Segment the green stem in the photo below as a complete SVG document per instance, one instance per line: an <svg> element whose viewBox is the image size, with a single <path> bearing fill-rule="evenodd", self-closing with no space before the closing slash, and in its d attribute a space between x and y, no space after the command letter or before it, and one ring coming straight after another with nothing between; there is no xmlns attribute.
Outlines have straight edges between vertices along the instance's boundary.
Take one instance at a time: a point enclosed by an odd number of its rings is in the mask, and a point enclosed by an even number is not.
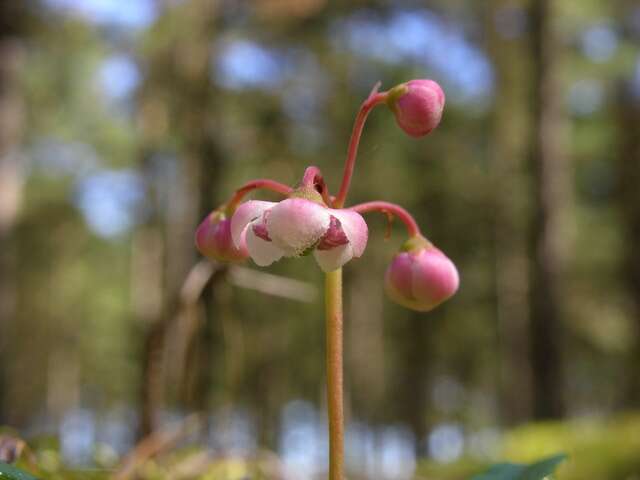
<svg viewBox="0 0 640 480"><path fill-rule="evenodd" d="M325 274L326 339L327 398L329 425L329 443L330 455L329 480L344 480L344 421L343 398L343 316L342 293L342 268Z"/></svg>

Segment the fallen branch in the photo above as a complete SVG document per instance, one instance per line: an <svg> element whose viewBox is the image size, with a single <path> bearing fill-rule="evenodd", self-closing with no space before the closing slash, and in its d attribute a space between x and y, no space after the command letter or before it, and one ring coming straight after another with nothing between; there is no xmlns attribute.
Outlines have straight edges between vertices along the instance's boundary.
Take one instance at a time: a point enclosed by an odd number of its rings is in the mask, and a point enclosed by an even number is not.
<svg viewBox="0 0 640 480"><path fill-rule="evenodd" d="M203 422L199 414L194 414L189 416L177 425L175 425L165 430L153 432L139 442L131 452L124 458L119 467L112 477L112 480L126 480L132 478L138 468L151 458L173 447L182 439L198 430Z"/></svg>

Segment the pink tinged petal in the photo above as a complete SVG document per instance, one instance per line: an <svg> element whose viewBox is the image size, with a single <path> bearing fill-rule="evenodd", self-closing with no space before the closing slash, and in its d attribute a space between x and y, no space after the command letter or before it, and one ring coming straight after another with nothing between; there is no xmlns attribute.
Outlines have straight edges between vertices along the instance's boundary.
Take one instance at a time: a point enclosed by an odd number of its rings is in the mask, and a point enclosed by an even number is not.
<svg viewBox="0 0 640 480"><path fill-rule="evenodd" d="M321 268L325 272L333 271L341 267L353 258L353 249L350 243L324 250L315 249L313 253L314 257Z"/></svg>
<svg viewBox="0 0 640 480"><path fill-rule="evenodd" d="M330 223L329 209L317 203L301 198L291 198L281 202L272 208L266 222L268 233L273 242L283 250L286 256L298 256L315 245L328 230Z"/></svg>
<svg viewBox="0 0 640 480"><path fill-rule="evenodd" d="M266 210L259 219L257 219L251 223L251 227L255 235L260 238L268 242L271 242L266 225L266 219L271 210Z"/></svg>
<svg viewBox="0 0 640 480"><path fill-rule="evenodd" d="M263 239L255 235L253 228L247 228L243 231L246 232L246 244L250 255L254 262L259 266L268 266L282 257L284 253L281 249L272 242Z"/></svg>
<svg viewBox="0 0 640 480"><path fill-rule="evenodd" d="M241 204L236 210L231 220L231 234L233 241L236 246L240 244L243 231L244 231L249 223L260 216L266 211L273 207L276 203L272 202L252 200Z"/></svg>
<svg viewBox="0 0 640 480"><path fill-rule="evenodd" d="M331 215L335 217L340 221L341 227L350 243L353 250L353 256L357 258L361 256L364 252L367 244L368 236L368 227L363 217L359 213L352 210L344 209L330 209L329 211Z"/></svg>
<svg viewBox="0 0 640 480"><path fill-rule="evenodd" d="M348 244L349 241L341 225L341 221L331 214L330 219L330 224L328 230L322 238L317 246L317 250L328 250L339 246Z"/></svg>

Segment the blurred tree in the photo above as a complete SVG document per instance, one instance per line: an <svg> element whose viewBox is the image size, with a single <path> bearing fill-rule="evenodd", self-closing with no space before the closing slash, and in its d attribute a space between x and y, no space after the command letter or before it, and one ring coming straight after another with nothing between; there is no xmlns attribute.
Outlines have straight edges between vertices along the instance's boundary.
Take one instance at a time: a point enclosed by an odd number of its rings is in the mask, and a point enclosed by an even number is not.
<svg viewBox="0 0 640 480"><path fill-rule="evenodd" d="M6 355L6 349L10 341L8 325L13 321L15 314L16 295L15 286L16 267L14 229L22 198L24 155L22 147L24 108L22 90L22 74L24 59L24 41L27 18L27 2L5 2L0 2L0 424L11 421L10 411L6 413L4 400L8 386L5 382L5 369L9 363L9 359Z"/></svg>
<svg viewBox="0 0 640 480"><path fill-rule="evenodd" d="M492 171L494 210L495 273L497 309L501 416L506 423L522 422L530 417L531 407L531 368L528 344L529 338L528 324L529 298L527 243L526 233L530 226L529 196L530 178L526 172L526 157L530 138L527 133L529 125L528 96L531 88L527 52L526 32L522 26L518 30L517 19L525 14L525 3L518 0L494 0L486 11L489 36L489 49L494 63L496 75L496 95L491 134L490 154Z"/></svg>
<svg viewBox="0 0 640 480"><path fill-rule="evenodd" d="M530 348L533 379L533 414L538 419L561 417L564 413L564 387L562 355L564 310L563 277L566 264L567 211L571 190L571 178L565 142L565 117L561 79L562 46L560 31L557 0L532 0L530 12L531 26L531 50L533 89L531 97L532 137L530 156L534 180L532 240L530 253L533 263L531 275L531 343Z"/></svg>
<svg viewBox="0 0 640 480"><path fill-rule="evenodd" d="M210 56L216 16L214 4L201 0L192 0L178 6L164 8L151 32L148 49L149 66L144 95L140 105L144 124L151 129L160 121L156 116L160 114L167 123L161 122L161 128L173 133L173 142L162 147L176 150L177 160L164 204L168 207L164 213L164 277L165 303L162 313L148 328L145 342L142 381L142 416L141 433L148 433L154 429L162 397L168 393L163 378L170 372L158 362L173 364L174 379L182 388L181 398L190 409L201 410L206 409L210 384L212 309L210 305L205 311L200 307L186 311L181 309L182 288L196 260L193 243L194 227L215 204L216 190L221 174L220 166L221 156L215 136L217 108L215 104L215 93L210 74ZM171 358L171 352L183 352L184 358ZM148 163L146 148L143 152L143 164ZM175 29L175 25L189 25L188 29ZM202 294L207 298L212 298L208 289Z"/></svg>
<svg viewBox="0 0 640 480"><path fill-rule="evenodd" d="M640 180L640 136L637 129L640 124L640 98L631 86L630 82L621 82L618 91L618 103L617 108L618 116L619 152L617 165L619 190L619 203L622 215L622 222L624 238L623 275L626 279L633 306L632 314L634 318L634 337L632 345L632 351L627 369L628 374L626 403L629 408L637 408L640 404L640 376L638 369L640 362L640 248Z"/></svg>

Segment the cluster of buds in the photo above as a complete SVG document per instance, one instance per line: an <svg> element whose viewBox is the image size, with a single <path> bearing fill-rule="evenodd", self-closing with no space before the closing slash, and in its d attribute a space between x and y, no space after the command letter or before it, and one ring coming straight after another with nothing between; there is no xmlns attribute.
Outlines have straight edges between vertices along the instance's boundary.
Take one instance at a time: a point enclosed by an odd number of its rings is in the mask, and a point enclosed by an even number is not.
<svg viewBox="0 0 640 480"><path fill-rule="evenodd" d="M444 93L438 84L431 80L413 80L380 93L377 85L362 105L355 124L349 148L344 177L339 193L335 196L331 196L318 167L308 167L299 185L294 188L266 179L255 180L238 189L228 202L211 213L199 226L196 233L196 246L203 255L220 262L238 262L250 257L258 266L267 266L284 257L296 257L312 254L322 270L328 272L336 270L352 259L363 255L368 241L368 228L362 214L375 211L398 217L406 225L409 238L391 261L385 277L386 291L390 298L403 306L420 311L431 310L454 294L458 288L459 278L455 265L423 236L413 217L400 206L388 202L376 201L344 208L344 204L354 168L359 140L367 115L377 105L386 104L395 115L398 125L411 137L421 137L431 132L440 122L445 101ZM273 202L255 200L243 201L245 194L256 189L265 189L277 192L285 197L281 202Z"/></svg>

